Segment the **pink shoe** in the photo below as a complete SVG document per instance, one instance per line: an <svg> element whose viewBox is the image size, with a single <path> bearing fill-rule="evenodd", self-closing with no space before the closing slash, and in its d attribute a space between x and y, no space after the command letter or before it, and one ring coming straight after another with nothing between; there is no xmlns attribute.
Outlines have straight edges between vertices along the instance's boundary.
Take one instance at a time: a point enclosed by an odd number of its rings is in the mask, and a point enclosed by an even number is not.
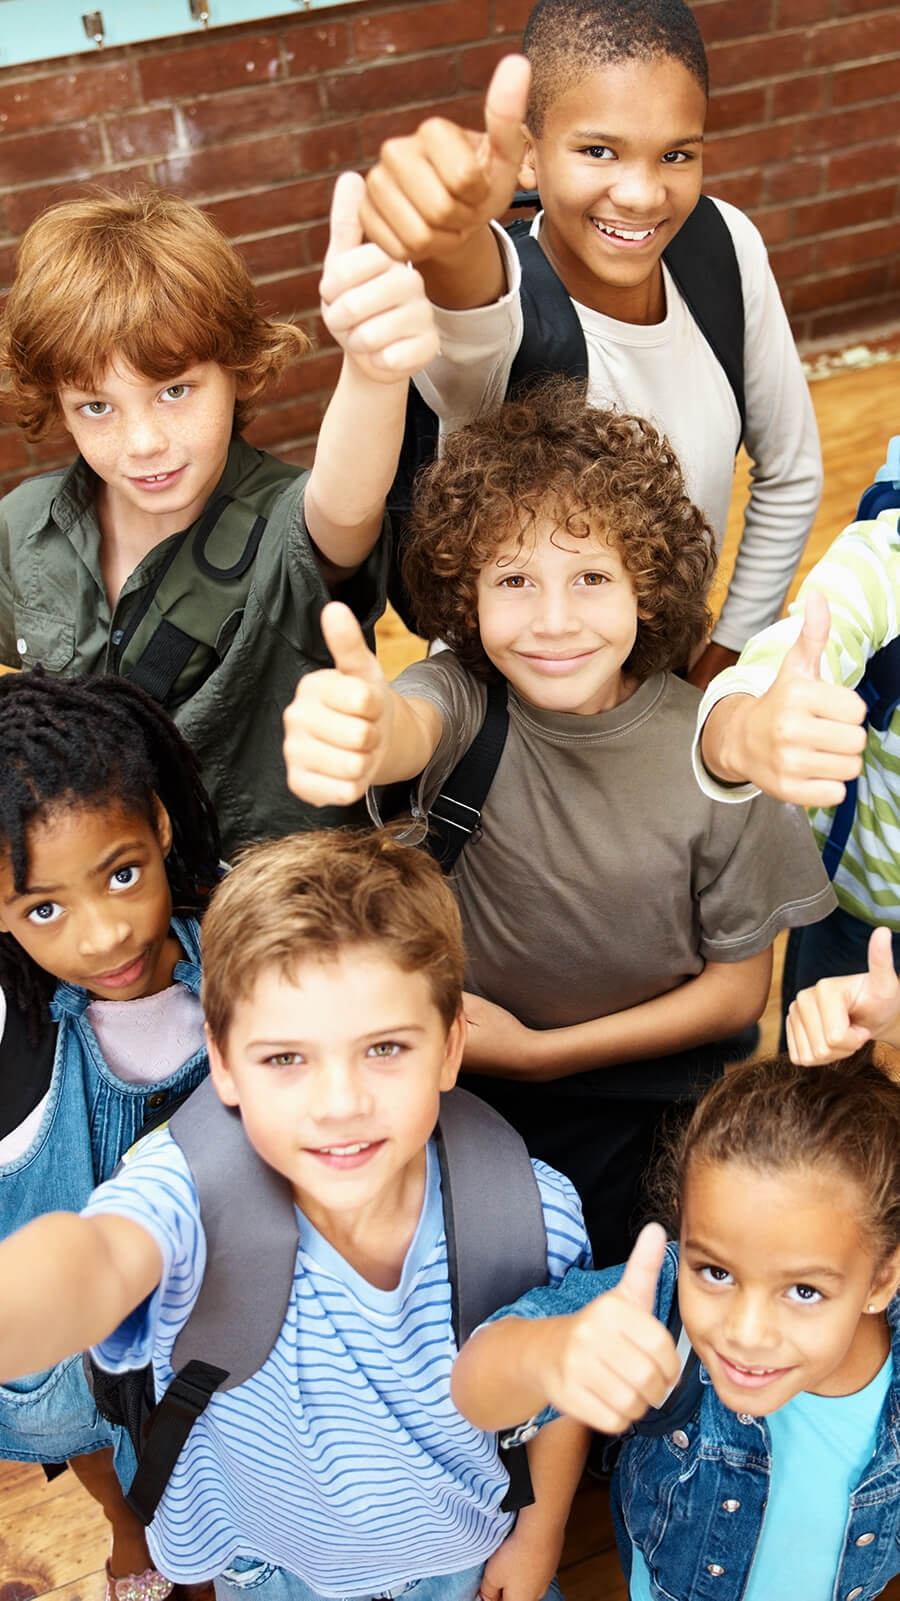
<svg viewBox="0 0 900 1601"><path fill-rule="evenodd" d="M113 1578L107 1561L106 1566L107 1587L106 1592L106 1601L165 1601L171 1594L174 1587L173 1583L157 1570L148 1568L142 1575L132 1574L119 1578Z"/></svg>

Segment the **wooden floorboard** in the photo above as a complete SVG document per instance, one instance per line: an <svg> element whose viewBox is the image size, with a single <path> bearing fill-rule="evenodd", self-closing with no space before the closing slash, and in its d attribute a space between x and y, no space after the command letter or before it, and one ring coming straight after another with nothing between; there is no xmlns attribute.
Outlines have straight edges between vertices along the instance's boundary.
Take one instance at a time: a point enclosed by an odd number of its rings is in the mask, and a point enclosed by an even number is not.
<svg viewBox="0 0 900 1601"><path fill-rule="evenodd" d="M0 1601L103 1601L103 1565L106 1553L103 1519L69 1472L47 1486L39 1468L0 1462ZM900 361L846 372L814 383L812 390L822 436L826 467L826 493L798 578L797 583L854 513L859 495L883 461L888 435L900 431ZM568 1601L626 1601L627 1593L615 1553L606 1489L586 1481L575 1500L561 1575ZM379 654L390 677L425 648L406 634L396 618L388 617L379 627ZM726 575L733 558L741 506L745 497L746 467L739 459L733 512L721 567ZM778 1034L776 984L763 1021L764 1048L773 1049ZM900 1601L900 1579L883 1593L894 1601Z"/></svg>

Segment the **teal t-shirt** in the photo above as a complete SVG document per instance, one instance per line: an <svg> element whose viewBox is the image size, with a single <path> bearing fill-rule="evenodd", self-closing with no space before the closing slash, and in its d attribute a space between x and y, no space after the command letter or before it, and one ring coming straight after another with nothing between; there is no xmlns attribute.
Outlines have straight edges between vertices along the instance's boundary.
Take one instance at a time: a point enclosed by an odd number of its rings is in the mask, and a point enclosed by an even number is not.
<svg viewBox="0 0 900 1601"><path fill-rule="evenodd" d="M892 1366L890 1355L872 1381L859 1392L844 1397L824 1397L804 1391L767 1418L771 1441L770 1490L757 1551L743 1601L797 1601L797 1574L802 1574L804 1596L831 1596L847 1523L849 1499L875 1449L878 1422L891 1384ZM629 1601L652 1601L648 1570L640 1552L634 1547Z"/></svg>

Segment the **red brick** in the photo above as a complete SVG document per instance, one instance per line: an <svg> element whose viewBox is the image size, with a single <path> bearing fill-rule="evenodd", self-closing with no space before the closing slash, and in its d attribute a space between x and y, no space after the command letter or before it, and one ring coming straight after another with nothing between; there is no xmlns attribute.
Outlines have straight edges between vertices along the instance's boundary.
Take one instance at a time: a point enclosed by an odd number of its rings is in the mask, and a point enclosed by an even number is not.
<svg viewBox="0 0 900 1601"><path fill-rule="evenodd" d="M861 300L884 293L884 265L863 268L853 271L818 277L808 281L795 284L791 287L790 298L791 310L795 312L813 311L855 300Z"/></svg>
<svg viewBox="0 0 900 1601"><path fill-rule="evenodd" d="M824 168L823 159L796 160L769 168L765 176L766 198L768 202L778 202L793 199L804 199L821 191Z"/></svg>
<svg viewBox="0 0 900 1601"><path fill-rule="evenodd" d="M762 198L763 188L763 174L759 169L734 177L720 177L715 179L710 191L717 198L723 199L745 210L751 209L758 205Z"/></svg>
<svg viewBox="0 0 900 1601"><path fill-rule="evenodd" d="M511 51L508 41L493 41L461 51L459 56L460 68L460 86L465 89L486 89L497 63Z"/></svg>
<svg viewBox="0 0 900 1601"><path fill-rule="evenodd" d="M836 106L847 105L874 99L886 100L897 94L900 77L900 63L895 59L878 62L871 62L841 71L835 70L829 74L830 89L832 104Z"/></svg>
<svg viewBox="0 0 900 1601"><path fill-rule="evenodd" d="M95 175L104 163L99 127L94 124L85 127L73 127L0 141L0 184L11 187L23 185L54 177Z"/></svg>
<svg viewBox="0 0 900 1601"><path fill-rule="evenodd" d="M255 240L242 242L238 248L252 275L256 278L275 275L288 271L296 271L301 253L297 229L273 234Z"/></svg>
<svg viewBox="0 0 900 1601"><path fill-rule="evenodd" d="M733 0L700 0L694 7L696 18L706 44L764 33L771 28L772 0L740 0L740 4L735 4Z"/></svg>
<svg viewBox="0 0 900 1601"><path fill-rule="evenodd" d="M162 187L173 187L182 191L190 198L262 183L279 181L296 173L296 139L284 134L273 138L174 156L155 164L157 180Z"/></svg>
<svg viewBox="0 0 900 1601"><path fill-rule="evenodd" d="M833 0L777 0L776 6L775 25L777 29L800 25L820 23L828 16L833 15Z"/></svg>
<svg viewBox="0 0 900 1601"><path fill-rule="evenodd" d="M328 171L333 173L346 168L355 168L360 160L358 124L354 121L333 123L304 134L292 136L292 144L295 152L297 169L300 174Z"/></svg>
<svg viewBox="0 0 900 1601"><path fill-rule="evenodd" d="M866 261L874 262L886 257L892 258L896 252L900 227L896 221L855 229L851 232L820 240L818 247L820 264L823 270L832 270L849 266Z"/></svg>
<svg viewBox="0 0 900 1601"><path fill-rule="evenodd" d="M521 35L533 6L533 0L494 0L492 32L497 33Z"/></svg>
<svg viewBox="0 0 900 1601"><path fill-rule="evenodd" d="M795 280L807 277L819 271L820 264L817 253L818 247L813 241L802 242L776 246L769 251L770 265L781 289Z"/></svg>
<svg viewBox="0 0 900 1601"><path fill-rule="evenodd" d="M275 402L315 392L324 392L329 396L336 384L341 365L341 353L334 347L315 351L309 356L290 366L267 397Z"/></svg>
<svg viewBox="0 0 900 1601"><path fill-rule="evenodd" d="M893 297L878 298L867 304L859 303L818 314L808 320L808 331L806 337L810 339L823 339L866 332L871 329L877 329L896 318L896 304ZM852 508L847 514L852 517Z"/></svg>
<svg viewBox="0 0 900 1601"><path fill-rule="evenodd" d="M714 97L723 87L746 84L760 80L768 80L801 71L807 64L808 33L795 32L742 42L738 49L729 43L712 48L709 52L710 81Z"/></svg>
<svg viewBox="0 0 900 1601"><path fill-rule="evenodd" d="M333 178L313 179L276 186L212 203L206 209L222 229L234 239L272 229L281 228L322 216L329 207Z"/></svg>
<svg viewBox="0 0 900 1601"><path fill-rule="evenodd" d="M782 244L793 237L793 229L794 209L790 207L760 208L755 211L753 219L762 234L768 248Z"/></svg>
<svg viewBox="0 0 900 1601"><path fill-rule="evenodd" d="M28 462L28 455L23 437L18 431L4 431L0 435L0 471L7 473L26 466Z"/></svg>
<svg viewBox="0 0 900 1601"><path fill-rule="evenodd" d="M294 78L332 70L345 64L349 56L349 29L344 23L334 23L323 26L310 17L308 24L289 29L283 35L285 63L289 77Z"/></svg>
<svg viewBox="0 0 900 1601"><path fill-rule="evenodd" d="M731 130L742 126L758 124L767 120L767 89L762 86L747 89L726 91L717 95L710 103L707 127L710 134Z"/></svg>
<svg viewBox="0 0 900 1601"><path fill-rule="evenodd" d="M774 120L820 112L826 104L826 79L822 74L804 75L774 83L771 87L771 113Z"/></svg>
<svg viewBox="0 0 900 1601"><path fill-rule="evenodd" d="M270 82L284 77L279 40L274 34L247 34L221 42L208 37L194 39L180 48L144 58L138 63L143 95L146 100L160 99L170 101L254 83Z"/></svg>
<svg viewBox="0 0 900 1601"><path fill-rule="evenodd" d="M106 125L110 147L114 160L120 161L166 155L177 151L179 140L173 111L169 108L158 108L153 110L109 119Z"/></svg>
<svg viewBox="0 0 900 1601"><path fill-rule="evenodd" d="M305 236L306 259L312 263L321 265L327 248L329 232L329 225L327 221L323 221L304 230Z"/></svg>
<svg viewBox="0 0 900 1601"><path fill-rule="evenodd" d="M19 236L37 215L49 206L68 199L84 197L86 180L45 184L9 192L4 196L4 208L11 231ZM152 182L152 173L149 167L139 166L133 168L110 171L97 169L90 176L90 182L102 181L104 186L120 192L142 182Z"/></svg>
<svg viewBox="0 0 900 1601"><path fill-rule="evenodd" d="M764 166L770 162L785 158L791 154L794 134L794 124L780 124L749 133L740 133L716 137L704 150L704 169L710 174L739 171L747 167Z"/></svg>
<svg viewBox="0 0 900 1601"><path fill-rule="evenodd" d="M891 216L895 209L895 183L891 181L880 186L869 187L840 196L823 199L808 205L798 205L794 212L796 232L798 236L826 233L884 219Z"/></svg>
<svg viewBox="0 0 900 1601"><path fill-rule="evenodd" d="M793 125L795 130L795 149L801 153L839 149L900 131L900 96L890 102L863 106L804 121Z"/></svg>
<svg viewBox="0 0 900 1601"><path fill-rule="evenodd" d="M271 448L276 441L300 439L316 432L327 402L321 397L316 396L299 401L292 405L269 409L250 424L246 432L250 442L262 448Z"/></svg>
<svg viewBox="0 0 900 1601"><path fill-rule="evenodd" d="M273 308L281 317L300 318L307 312L318 312L320 271L318 267L310 270L281 275L273 277L258 285L260 299L267 308Z"/></svg>
<svg viewBox="0 0 900 1601"><path fill-rule="evenodd" d="M368 111L418 104L453 92L456 86L456 64L451 56L437 55L416 60L369 67L336 74L325 81L325 91L329 108L348 116L355 116Z"/></svg>
<svg viewBox="0 0 900 1601"><path fill-rule="evenodd" d="M446 118L464 127L475 129L481 127L483 115L483 94L462 98L450 99L441 103L408 109L401 113L391 112L366 117L359 125L360 149L360 161L366 164L375 160L385 139L412 133L426 117L437 116Z"/></svg>
<svg viewBox="0 0 900 1601"><path fill-rule="evenodd" d="M243 92L231 92L203 99L181 107L181 114L191 147L200 148L254 134L307 125L320 115L319 93L316 84L268 84Z"/></svg>
<svg viewBox="0 0 900 1601"><path fill-rule="evenodd" d="M809 57L811 65L824 65L857 61L868 57L900 52L900 10L895 9L878 15L840 22L814 30L810 36L810 50Z"/></svg>
<svg viewBox="0 0 900 1601"><path fill-rule="evenodd" d="M5 135L29 128L74 121L128 108L138 103L139 96L136 75L128 63L110 67L98 63L83 70L5 81L0 86L0 129Z"/></svg>
<svg viewBox="0 0 900 1601"><path fill-rule="evenodd" d="M437 0L433 3L418 4L400 10L359 18L353 24L353 38L356 55L361 59L409 54L484 38L488 25L488 0Z"/></svg>
<svg viewBox="0 0 900 1601"><path fill-rule="evenodd" d="M895 142L876 143L840 152L830 157L827 175L827 190L832 191L855 188L869 182L877 182L889 174L896 173L897 151Z"/></svg>

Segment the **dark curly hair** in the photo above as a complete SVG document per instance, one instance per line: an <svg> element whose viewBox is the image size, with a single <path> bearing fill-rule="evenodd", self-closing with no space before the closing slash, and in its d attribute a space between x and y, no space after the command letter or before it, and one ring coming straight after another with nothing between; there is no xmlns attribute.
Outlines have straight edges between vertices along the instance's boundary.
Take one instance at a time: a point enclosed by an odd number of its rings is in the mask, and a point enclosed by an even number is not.
<svg viewBox="0 0 900 1601"><path fill-rule="evenodd" d="M610 531L632 581L640 610L636 643L622 670L642 682L656 671L686 666L693 647L705 637L712 620L705 600L716 562L713 536L701 513L687 497L680 465L668 441L649 423L636 417L586 406L580 385L559 377L526 392L448 437L443 455L416 479L409 542L403 558L403 575L422 634L446 641L474 674L487 679L495 674L481 644L477 614L477 577L503 542L517 530L523 546L538 516L550 509L568 535L584 538Z"/></svg>

